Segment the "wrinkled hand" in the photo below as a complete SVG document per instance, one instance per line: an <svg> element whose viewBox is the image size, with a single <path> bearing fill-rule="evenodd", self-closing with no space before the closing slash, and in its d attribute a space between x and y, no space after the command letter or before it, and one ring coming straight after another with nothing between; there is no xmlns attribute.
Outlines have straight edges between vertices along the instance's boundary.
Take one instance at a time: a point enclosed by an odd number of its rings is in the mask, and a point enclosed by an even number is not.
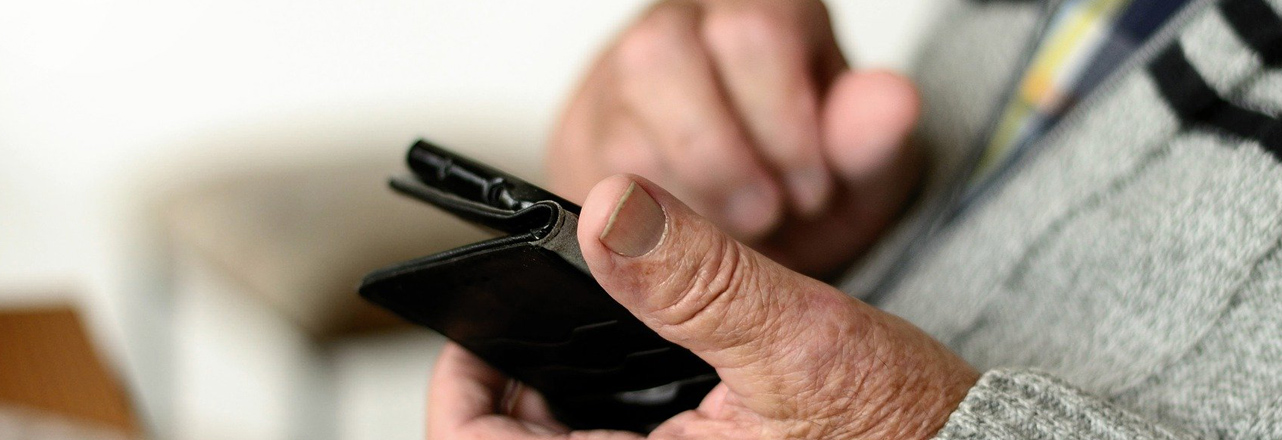
<svg viewBox="0 0 1282 440"><path fill-rule="evenodd" d="M915 89L906 78L886 72L850 71L835 41L824 5L816 0L671 0L656 5L619 37L598 59L567 108L550 141L547 162L551 190L580 201L593 184L610 175L627 171L655 180L742 241L795 270L817 276L831 274L869 246L902 211L920 177L920 156L903 141L918 117L919 104Z"/></svg>
<svg viewBox="0 0 1282 440"><path fill-rule="evenodd" d="M914 439L929 438L940 428L979 376L971 367L911 324L860 302L823 283L788 270L730 238L657 185L636 176L612 176L596 186L588 196L579 222L578 238L592 274L610 295L663 337L689 349L716 368L723 381L694 409L668 420L650 435L656 439ZM553 419L537 393L519 387L458 347L452 346L443 354L431 383L429 439L637 439L636 434L605 431L569 431Z"/></svg>

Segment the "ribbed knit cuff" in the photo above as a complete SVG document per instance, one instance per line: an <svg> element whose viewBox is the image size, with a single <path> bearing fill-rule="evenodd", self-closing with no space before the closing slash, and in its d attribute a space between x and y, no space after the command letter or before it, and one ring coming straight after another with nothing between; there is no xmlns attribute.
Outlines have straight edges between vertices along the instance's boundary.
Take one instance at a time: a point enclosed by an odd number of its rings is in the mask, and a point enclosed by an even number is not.
<svg viewBox="0 0 1282 440"><path fill-rule="evenodd" d="M1041 372L1022 370L993 370L985 373L954 412L936 438L943 440L966 439L1078 439L1082 438L1103 439L1173 439L1180 438L1171 431L1088 394L1056 378Z"/></svg>

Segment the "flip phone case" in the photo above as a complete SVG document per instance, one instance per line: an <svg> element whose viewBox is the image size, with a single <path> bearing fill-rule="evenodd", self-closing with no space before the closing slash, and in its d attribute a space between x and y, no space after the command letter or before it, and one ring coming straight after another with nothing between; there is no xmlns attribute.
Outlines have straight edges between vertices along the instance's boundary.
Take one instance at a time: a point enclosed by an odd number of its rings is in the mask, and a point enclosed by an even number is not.
<svg viewBox="0 0 1282 440"><path fill-rule="evenodd" d="M718 381L715 370L687 350L661 338L610 297L590 276L575 236L579 207L542 189L421 140L412 145L406 160L414 175L390 180L393 189L428 203L478 225L500 232L500 237L377 270L363 279L360 295L414 323L431 328L453 340L504 373L543 393L555 417L573 429L618 429L645 433L677 413L694 408Z"/></svg>

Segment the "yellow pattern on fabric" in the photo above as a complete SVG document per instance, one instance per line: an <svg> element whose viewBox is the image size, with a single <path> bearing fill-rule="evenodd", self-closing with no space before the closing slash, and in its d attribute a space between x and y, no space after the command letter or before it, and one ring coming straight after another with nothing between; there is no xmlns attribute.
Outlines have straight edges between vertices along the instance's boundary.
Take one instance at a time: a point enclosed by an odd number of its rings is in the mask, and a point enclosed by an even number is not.
<svg viewBox="0 0 1282 440"><path fill-rule="evenodd" d="M1034 127L1031 123L1034 117L1040 115L1057 115L1064 103L1064 92L1081 72L1106 35L1114 18L1129 4L1131 0L1068 0L1071 4L1066 4L1052 24L1047 36L1039 46L1035 55L1015 94L1007 104L988 144L971 178L972 185L986 177Z"/></svg>

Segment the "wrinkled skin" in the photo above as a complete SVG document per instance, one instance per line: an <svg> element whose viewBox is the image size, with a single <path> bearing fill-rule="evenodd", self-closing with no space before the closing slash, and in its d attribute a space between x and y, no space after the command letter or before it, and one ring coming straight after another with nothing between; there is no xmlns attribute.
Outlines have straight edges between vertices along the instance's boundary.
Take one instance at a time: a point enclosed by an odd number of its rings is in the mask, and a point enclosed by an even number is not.
<svg viewBox="0 0 1282 440"><path fill-rule="evenodd" d="M823 4L807 0L663 1L644 14L604 51L567 107L548 147L550 189L583 203L578 239L593 275L610 295L663 337L689 349L716 368L723 381L696 408L668 420L648 437L655 439L922 439L935 434L979 376L973 368L911 324L867 305L815 279L846 266L885 232L904 208L920 178L922 161L906 138L920 112L917 94L909 80L890 72L849 70L834 40ZM510 380L454 344L443 353L432 378L428 427L430 440L507 439L640 439L637 434L607 431L571 431L553 419L539 394ZM633 258L613 251L600 238L625 189L634 183L663 208L665 232L654 249ZM638 221L621 214L618 222Z"/></svg>
<svg viewBox="0 0 1282 440"><path fill-rule="evenodd" d="M635 176L621 175L606 179L593 189L585 204L578 231L583 253L592 273L610 295L665 338L686 347L716 368L722 381L695 410L684 412L657 427L649 439L927 439L940 429L979 375L965 362L907 322L862 303L825 284L785 268L731 238L655 184ZM605 431L570 431L552 419L538 393L521 388L457 346L451 345L442 356L431 383L429 439L640 439L636 434ZM641 256L629 257L611 251L599 238L619 198L633 181L654 198L666 213L666 231L656 247Z"/></svg>

